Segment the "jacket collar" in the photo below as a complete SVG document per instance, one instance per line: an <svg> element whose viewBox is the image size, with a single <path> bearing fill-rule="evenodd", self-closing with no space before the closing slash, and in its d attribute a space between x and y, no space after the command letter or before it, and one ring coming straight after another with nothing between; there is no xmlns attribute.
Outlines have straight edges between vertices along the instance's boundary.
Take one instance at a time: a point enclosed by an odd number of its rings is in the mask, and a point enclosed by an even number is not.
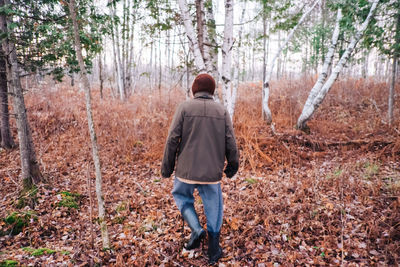
<svg viewBox="0 0 400 267"><path fill-rule="evenodd" d="M213 97L210 93L203 91L199 91L201 92L197 92L194 96L195 99L199 98L206 99L213 99Z"/></svg>

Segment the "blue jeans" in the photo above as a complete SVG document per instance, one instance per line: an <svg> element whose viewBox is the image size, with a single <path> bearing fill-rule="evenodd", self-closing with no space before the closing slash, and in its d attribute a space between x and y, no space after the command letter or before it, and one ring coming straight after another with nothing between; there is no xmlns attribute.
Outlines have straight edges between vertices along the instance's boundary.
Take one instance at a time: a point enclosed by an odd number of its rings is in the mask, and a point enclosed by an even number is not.
<svg viewBox="0 0 400 267"><path fill-rule="evenodd" d="M221 188L221 184L188 184L180 181L179 179L175 178L174 182L174 186L172 192L174 199L178 208L181 212L185 207L189 206L194 208L194 202L193 191L197 188L203 203L204 210L207 220L207 231L215 233L220 231L222 225L223 213L223 201Z"/></svg>

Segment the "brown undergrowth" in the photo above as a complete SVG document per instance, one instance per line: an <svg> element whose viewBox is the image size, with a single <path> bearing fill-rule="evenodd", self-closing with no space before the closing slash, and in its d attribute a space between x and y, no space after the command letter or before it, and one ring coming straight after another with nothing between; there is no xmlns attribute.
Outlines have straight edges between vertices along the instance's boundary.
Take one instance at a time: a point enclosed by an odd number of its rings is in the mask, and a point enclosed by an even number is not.
<svg viewBox="0 0 400 267"><path fill-rule="evenodd" d="M225 253L223 263L228 266L309 265L395 265L399 263L400 245L400 170L398 166L400 156L399 119L392 128L385 123L386 99L386 85L372 81L358 80L338 81L310 122L311 134L306 134L293 128L313 81L312 77L296 80L284 80L272 83L271 108L277 134L273 135L270 128L261 119L261 83L246 83L239 88L239 97L234 118L234 125L241 156L241 169L235 180L224 179L225 217L222 232L222 243ZM95 221L95 249L91 248L87 182L88 172L93 173L83 93L74 88L63 86L57 90L46 89L29 93L26 98L33 135L45 181L38 189L36 206L22 209L38 215L21 234L15 236L7 235L0 237L0 260L13 259L22 264L61 264L82 265L94 263L121 266L170 265L199 266L206 264L205 252L200 249L190 253L181 251L181 221L171 196L172 180L159 178L159 168L169 124L176 105L185 98L179 90L165 91L160 98L158 92L145 92L131 96L125 103L110 97L101 100L95 90L93 106L103 168L105 198L109 216L108 221L113 247L112 251L100 251L100 235ZM0 218L4 218L15 209L19 170L18 150L0 152L1 206ZM62 206L66 192L80 193L79 209ZM24 247L45 247L57 251L41 257L32 256ZM8 228L5 222L0 221L0 233ZM399 110L395 109L395 117L400 118Z"/></svg>

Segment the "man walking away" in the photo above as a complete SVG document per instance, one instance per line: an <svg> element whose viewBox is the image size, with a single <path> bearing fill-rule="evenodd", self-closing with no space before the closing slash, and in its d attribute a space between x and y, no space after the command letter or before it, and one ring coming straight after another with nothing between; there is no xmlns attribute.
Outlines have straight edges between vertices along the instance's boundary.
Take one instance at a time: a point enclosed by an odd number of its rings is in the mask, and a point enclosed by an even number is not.
<svg viewBox="0 0 400 267"><path fill-rule="evenodd" d="M223 219L223 202L220 181L224 172L229 179L237 173L239 162L239 156L231 120L228 112L222 105L212 100L215 88L215 81L209 74L200 74L195 79L192 86L193 99L185 101L178 106L171 125L165 147L161 170L162 177L170 177L174 170L176 161L175 179L172 193L177 206L191 230L191 236L185 248L190 250L199 247L202 239L207 235L200 223L194 207L193 191L197 189L202 200L207 221L209 263L214 265L222 256L222 250L219 244L220 231ZM227 165L224 171L225 157L227 161Z"/></svg>

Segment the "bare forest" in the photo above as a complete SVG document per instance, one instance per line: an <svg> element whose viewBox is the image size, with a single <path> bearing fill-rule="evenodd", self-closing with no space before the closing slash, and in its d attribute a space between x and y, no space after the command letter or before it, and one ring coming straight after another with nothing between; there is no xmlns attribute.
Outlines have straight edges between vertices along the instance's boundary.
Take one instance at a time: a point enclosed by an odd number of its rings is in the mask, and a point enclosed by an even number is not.
<svg viewBox="0 0 400 267"><path fill-rule="evenodd" d="M239 171L231 179L224 175L220 182L224 204L220 243L223 255L214 266L397 266L400 262L400 23L400 0L173 0L0 0L0 267L19 266L208 266L207 242L192 250L184 248L192 229L184 221L171 193L175 177L162 178L161 167L170 125L178 106L192 97L192 85L197 74L208 73L215 79L216 87L212 100L223 106L232 122L239 155ZM202 199L195 191L195 204L202 226L207 224Z"/></svg>

